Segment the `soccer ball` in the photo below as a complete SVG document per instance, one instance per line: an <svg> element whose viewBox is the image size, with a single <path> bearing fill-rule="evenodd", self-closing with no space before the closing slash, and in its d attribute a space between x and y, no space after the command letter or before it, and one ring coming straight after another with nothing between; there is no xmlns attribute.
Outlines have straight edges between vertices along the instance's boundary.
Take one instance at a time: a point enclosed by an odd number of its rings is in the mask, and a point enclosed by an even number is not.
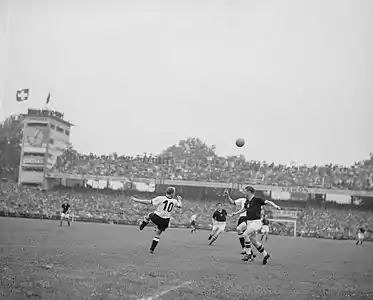
<svg viewBox="0 0 373 300"><path fill-rule="evenodd" d="M241 138L240 138L236 140L236 146L239 147L243 147L245 144L245 140Z"/></svg>

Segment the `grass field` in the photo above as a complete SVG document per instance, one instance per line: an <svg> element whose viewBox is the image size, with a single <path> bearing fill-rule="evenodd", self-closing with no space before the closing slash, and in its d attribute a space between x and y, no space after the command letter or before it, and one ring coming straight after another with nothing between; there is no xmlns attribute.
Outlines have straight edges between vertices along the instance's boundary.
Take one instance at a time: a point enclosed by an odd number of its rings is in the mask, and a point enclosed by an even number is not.
<svg viewBox="0 0 373 300"><path fill-rule="evenodd" d="M244 263L240 261L238 242L235 233L226 233L212 246L207 246L207 231L200 231L194 236L184 229L170 229L164 234L154 256L149 254L148 250L154 231L152 226L140 233L137 227L88 223L75 223L70 227L58 227L58 221L0 218L0 299L114 299L147 300L162 299L166 300L261 299L282 299L286 300L317 299L373 299L373 243L368 243L356 247L353 241L339 241L271 236L265 246L273 255L267 266L263 266L259 258L253 263Z"/></svg>

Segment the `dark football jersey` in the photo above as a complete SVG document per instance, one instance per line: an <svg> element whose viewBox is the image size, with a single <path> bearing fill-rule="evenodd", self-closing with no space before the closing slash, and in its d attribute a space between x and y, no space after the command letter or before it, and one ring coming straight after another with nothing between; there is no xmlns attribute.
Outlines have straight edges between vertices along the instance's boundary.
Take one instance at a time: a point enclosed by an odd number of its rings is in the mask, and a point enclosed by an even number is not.
<svg viewBox="0 0 373 300"><path fill-rule="evenodd" d="M62 213L66 213L65 214L69 211L70 205L68 203L64 203L61 205L62 211Z"/></svg>
<svg viewBox="0 0 373 300"><path fill-rule="evenodd" d="M250 201L248 200L245 201L244 208L246 209L247 219L250 220L260 220L261 218L261 209L265 204L265 200L262 199L257 197L253 197Z"/></svg>
<svg viewBox="0 0 373 300"><path fill-rule="evenodd" d="M224 222L226 221L227 213L224 209L221 212L217 211L215 211L212 217L215 220L219 222Z"/></svg>
<svg viewBox="0 0 373 300"><path fill-rule="evenodd" d="M365 229L364 228L360 228L359 227L358 232L364 234L365 233Z"/></svg>
<svg viewBox="0 0 373 300"><path fill-rule="evenodd" d="M263 219L262 221L263 225L268 226L269 226L269 221L267 219Z"/></svg>

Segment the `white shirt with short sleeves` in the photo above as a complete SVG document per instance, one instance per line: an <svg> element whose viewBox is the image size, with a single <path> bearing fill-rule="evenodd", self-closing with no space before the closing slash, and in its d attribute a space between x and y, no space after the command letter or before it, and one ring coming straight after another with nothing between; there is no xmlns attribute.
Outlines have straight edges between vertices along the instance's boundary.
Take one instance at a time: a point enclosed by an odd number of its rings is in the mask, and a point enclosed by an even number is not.
<svg viewBox="0 0 373 300"><path fill-rule="evenodd" d="M246 201L246 198L241 198L237 199L234 201L235 205L240 207L240 209L244 208L244 205ZM246 215L246 211L245 211L241 213L240 216L241 217L245 217Z"/></svg>
<svg viewBox="0 0 373 300"><path fill-rule="evenodd" d="M178 200L173 198L169 198L165 196L159 196L153 199L152 200L152 204L157 207L155 212L158 216L162 218L167 219L171 218L171 216L172 212L175 207L181 207L181 205Z"/></svg>

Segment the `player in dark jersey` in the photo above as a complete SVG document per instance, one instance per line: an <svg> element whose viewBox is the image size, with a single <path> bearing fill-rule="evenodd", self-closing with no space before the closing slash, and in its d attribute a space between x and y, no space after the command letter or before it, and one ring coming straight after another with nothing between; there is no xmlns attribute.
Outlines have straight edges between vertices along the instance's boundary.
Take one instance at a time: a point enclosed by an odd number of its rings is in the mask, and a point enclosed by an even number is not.
<svg viewBox="0 0 373 300"><path fill-rule="evenodd" d="M192 233L196 233L196 221L197 215L195 214L193 215L192 216L190 220L191 232Z"/></svg>
<svg viewBox="0 0 373 300"><path fill-rule="evenodd" d="M246 229L244 233L245 241L246 253L243 258L244 261L248 261L252 259L253 251L252 253L250 242L253 244L259 253L263 254L263 264L265 265L270 257L270 254L266 252L262 244L256 240L256 233L262 228L262 224L261 215L262 206L266 205L270 205L277 209L281 209L280 207L271 201L262 199L255 196L255 189L250 186L245 186L244 190L247 200L245 203L243 208L236 212L231 215L233 216L241 213L246 210L247 218L247 224Z"/></svg>
<svg viewBox="0 0 373 300"><path fill-rule="evenodd" d="M357 231L357 240L356 245L360 245L358 244L362 245L365 235L365 231L367 230L363 229L365 228L359 227Z"/></svg>
<svg viewBox="0 0 373 300"><path fill-rule="evenodd" d="M261 237L261 241L263 241L264 237L266 242L268 241L269 225L270 224L268 219L264 216L264 218L262 220L262 226L261 231L262 235Z"/></svg>
<svg viewBox="0 0 373 300"><path fill-rule="evenodd" d="M69 227L70 225L70 204L68 202L64 202L61 206L62 209L60 222L60 226L62 226L64 220L66 220Z"/></svg>
<svg viewBox="0 0 373 300"><path fill-rule="evenodd" d="M217 208L212 217L212 224L213 222L212 230L209 236L208 240L210 240L209 245L213 245L212 244L220 235L225 229L226 225L227 214L226 210L222 208L222 204L221 203L217 203Z"/></svg>

